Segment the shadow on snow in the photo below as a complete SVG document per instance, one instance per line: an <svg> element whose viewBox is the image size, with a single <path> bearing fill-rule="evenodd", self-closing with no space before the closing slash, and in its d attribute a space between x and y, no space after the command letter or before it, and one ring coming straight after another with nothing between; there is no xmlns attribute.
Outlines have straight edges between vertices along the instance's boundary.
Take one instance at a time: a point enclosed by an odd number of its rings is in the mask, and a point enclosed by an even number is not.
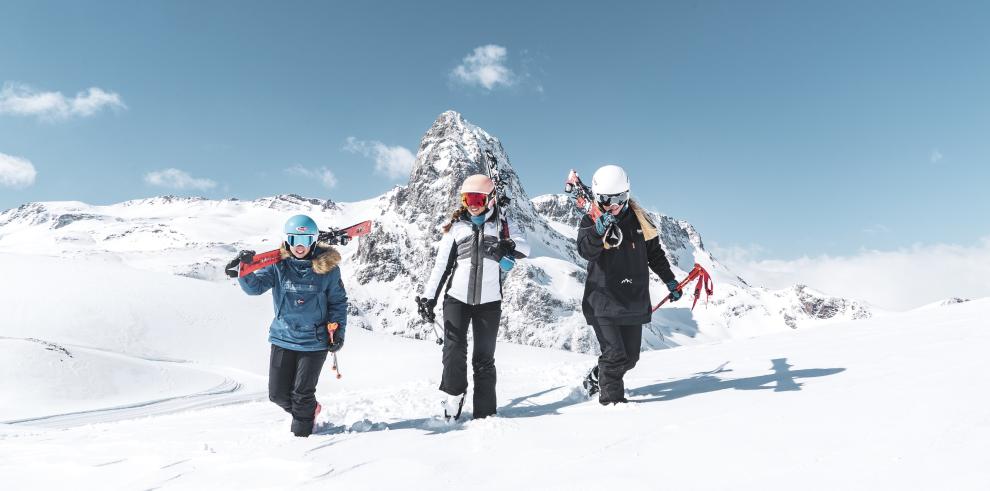
<svg viewBox="0 0 990 491"><path fill-rule="evenodd" d="M633 398L647 397L629 400L634 403L644 403L673 400L688 396L724 390L770 390L777 392L800 391L803 384L797 380L833 375L845 371L845 368L804 369L793 370L786 357L771 360L773 373L765 375L736 379L719 377L719 374L730 373L732 369L727 369L728 361L712 371L698 373L689 378L634 388L628 391ZM360 421L348 426L329 426L318 431L313 435L332 435L355 432L359 433L388 430L417 429L432 434L441 434L462 429L473 419L462 417L461 421L449 422L436 417L407 420L392 423ZM513 399L499 409L498 416L504 418L526 418L560 414L560 409L590 401L583 391L575 387L563 398L555 402L540 404L526 404L530 401L566 387L558 386ZM322 445L314 450L328 446Z"/></svg>
<svg viewBox="0 0 990 491"><path fill-rule="evenodd" d="M796 380L801 379L829 376L842 372L844 368L811 369L791 370L792 365L787 362L787 358L771 359L773 374L736 379L722 378L716 375L732 371L725 368L728 362L712 371L699 373L687 379L659 383L630 390L632 397L653 396L646 399L636 399L631 402L640 403L673 400L688 396L729 389L740 390L772 390L776 392L800 391L803 384Z"/></svg>

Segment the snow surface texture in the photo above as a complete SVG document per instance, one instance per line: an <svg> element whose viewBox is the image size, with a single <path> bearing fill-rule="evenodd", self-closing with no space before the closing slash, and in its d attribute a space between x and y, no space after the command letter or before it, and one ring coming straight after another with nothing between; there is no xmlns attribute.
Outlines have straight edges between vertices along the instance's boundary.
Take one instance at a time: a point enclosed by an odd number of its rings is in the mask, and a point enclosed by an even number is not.
<svg viewBox="0 0 990 491"><path fill-rule="evenodd" d="M298 213L311 214L322 227L344 227L370 218L376 221L372 234L344 248L343 278L349 293L352 326L411 337L431 336L430 327L419 321L412 298L419 293L435 258L435 244L457 200L459 184L468 175L488 172L480 157L491 150L513 199L507 213L526 234L533 247L532 259L520 261L505 281L501 339L517 343L582 352L597 350L596 341L579 310L586 266L575 252L576 225L580 215L564 194L529 198L519 180L500 141L451 110L441 114L424 136L408 183L375 198L351 204L286 195L250 201L160 197L97 207L78 202L31 203L0 213L0 251L116 261L137 268L230 283L222 273L223 266L239 249L268 250L276 248L281 236L281 226L287 216ZM713 274L717 295L691 313L689 297L658 310L644 337L644 348L653 349L783 331L832 321L868 318L876 312L860 302L827 296L804 285L777 291L751 287L722 265L705 249L700 234L686 222L652 212L674 270L680 279L698 262ZM667 293L656 277L650 287L657 302ZM588 177L594 169L582 169ZM561 169L561 184L567 169Z"/></svg>
<svg viewBox="0 0 990 491"><path fill-rule="evenodd" d="M990 298L875 318L704 345L647 352L626 379L630 405L606 408L580 394L579 382L595 359L590 355L501 343L497 349L499 416L473 422L469 397L464 421L449 423L437 419L440 352L434 343L354 329L340 355L342 379L336 381L326 369L316 395L324 406L317 434L305 440L290 436L288 416L264 398L268 297L247 297L228 284L60 258L0 254L0 269L19 279L2 285L0 308L5 321L0 328L0 481L5 489L493 489L599 490L604 489L987 489L990 485L990 411L983 388L990 384L988 363ZM66 295L53 304L51 272L59 272ZM72 286L74 279L86 277L91 285Z"/></svg>

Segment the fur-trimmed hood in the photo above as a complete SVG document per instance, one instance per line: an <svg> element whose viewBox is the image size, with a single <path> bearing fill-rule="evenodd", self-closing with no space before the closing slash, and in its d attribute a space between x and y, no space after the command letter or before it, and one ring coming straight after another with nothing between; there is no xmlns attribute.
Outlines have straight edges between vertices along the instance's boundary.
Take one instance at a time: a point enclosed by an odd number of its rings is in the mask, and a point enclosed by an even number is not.
<svg viewBox="0 0 990 491"><path fill-rule="evenodd" d="M651 221L644 210L634 200L630 199L629 202L630 210L634 213L638 220L644 236L644 239L648 241L658 236L658 232L655 225Z"/></svg>
<svg viewBox="0 0 990 491"><path fill-rule="evenodd" d="M327 274L339 265L341 259L341 255L334 247L327 243L323 242L318 242L314 245L314 249L308 256L312 262L313 271L318 274ZM295 258L287 248L284 242L280 249L282 259Z"/></svg>

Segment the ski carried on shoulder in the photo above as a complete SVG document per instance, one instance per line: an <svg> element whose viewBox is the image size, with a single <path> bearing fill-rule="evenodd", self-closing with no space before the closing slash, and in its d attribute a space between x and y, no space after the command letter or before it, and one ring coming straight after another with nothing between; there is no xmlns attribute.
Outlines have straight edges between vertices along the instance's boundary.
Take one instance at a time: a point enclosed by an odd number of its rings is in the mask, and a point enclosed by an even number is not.
<svg viewBox="0 0 990 491"><path fill-rule="evenodd" d="M344 228L332 228L327 231L319 231L318 242L346 246L352 239L366 235L371 232L373 221L369 220ZM281 261L281 250L278 249L257 254L248 262L242 261L230 267L225 271L232 277L242 277L257 270L277 263Z"/></svg>
<svg viewBox="0 0 990 491"><path fill-rule="evenodd" d="M591 187L582 182L579 175L575 170L571 169L565 182L564 191L571 196L576 207L590 217L593 222L604 213L595 202L594 195ZM608 247L618 247L621 243L623 239L621 229L613 224L606 231L603 240Z"/></svg>

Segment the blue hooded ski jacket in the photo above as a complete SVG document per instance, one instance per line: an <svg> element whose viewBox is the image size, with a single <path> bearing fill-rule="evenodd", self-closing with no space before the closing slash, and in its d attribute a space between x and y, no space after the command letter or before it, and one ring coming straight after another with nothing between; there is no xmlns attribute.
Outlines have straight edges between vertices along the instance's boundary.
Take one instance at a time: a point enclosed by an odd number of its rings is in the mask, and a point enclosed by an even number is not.
<svg viewBox="0 0 990 491"><path fill-rule="evenodd" d="M334 335L336 340L342 340L345 333L347 317L347 299L339 268L340 253L327 244L318 243L308 259L296 259L282 246L282 261L239 278L239 283L243 291L250 295L260 295L272 289L275 316L270 325L269 342L282 348L299 351L319 351L328 349L329 343L328 323L336 322L339 326Z"/></svg>

